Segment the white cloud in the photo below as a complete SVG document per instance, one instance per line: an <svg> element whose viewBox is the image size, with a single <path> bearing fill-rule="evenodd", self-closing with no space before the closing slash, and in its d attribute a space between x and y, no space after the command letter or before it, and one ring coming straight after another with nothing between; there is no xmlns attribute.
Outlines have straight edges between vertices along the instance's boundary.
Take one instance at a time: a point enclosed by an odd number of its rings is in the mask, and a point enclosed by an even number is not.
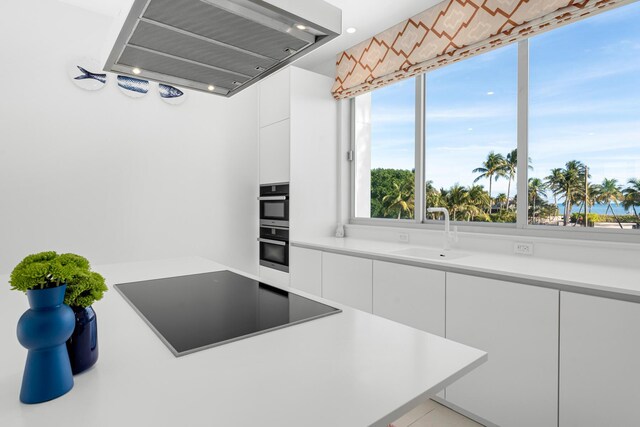
<svg viewBox="0 0 640 427"><path fill-rule="evenodd" d="M596 116L611 112L617 113L637 111L640 117L640 103L634 96L627 99L618 98L605 100L600 98L597 102L584 102L578 103L566 101L566 98L557 98L553 100L548 100L544 102L532 102L530 105L530 117L536 118L540 118L552 116L583 116L589 114Z"/></svg>
<svg viewBox="0 0 640 427"><path fill-rule="evenodd" d="M627 74L640 72L640 58L636 55L624 61L607 61L600 58L596 58L587 69L576 70L571 68L568 68L560 74L555 73L549 76L548 79L541 81L538 86L532 85L531 90L532 96L541 97L555 96L559 94L566 93L573 87L580 86L599 80L606 79L610 79ZM536 81L536 76L533 76L533 81Z"/></svg>
<svg viewBox="0 0 640 427"><path fill-rule="evenodd" d="M513 144L506 143L504 144L494 144L472 145L465 145L463 144L455 146L441 146L430 149L429 152L434 153L434 155L440 155L436 153L463 153L467 157L471 157L475 159L480 159L478 163L484 160L487 154L492 151L499 152L504 152L506 147L513 149ZM461 161L460 157L458 157L454 160ZM477 156L482 153L481 157Z"/></svg>
<svg viewBox="0 0 640 427"><path fill-rule="evenodd" d="M497 118L513 117L515 121L516 113L515 106L511 107L507 105L502 106L496 105L491 106L465 107L456 107L445 109L441 108L437 109L427 109L426 117L428 122L431 121L447 121L465 119L472 119L476 120L480 119Z"/></svg>
<svg viewBox="0 0 640 427"><path fill-rule="evenodd" d="M415 123L415 113L413 108L379 108L372 112L371 118L371 122L376 125L381 124L400 124Z"/></svg>

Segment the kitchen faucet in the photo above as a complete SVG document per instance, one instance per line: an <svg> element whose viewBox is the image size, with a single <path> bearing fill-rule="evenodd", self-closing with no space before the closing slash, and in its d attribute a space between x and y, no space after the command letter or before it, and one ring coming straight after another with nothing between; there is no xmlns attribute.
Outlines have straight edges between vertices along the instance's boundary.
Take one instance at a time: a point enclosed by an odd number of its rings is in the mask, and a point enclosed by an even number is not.
<svg viewBox="0 0 640 427"><path fill-rule="evenodd" d="M452 238L450 230L450 218L448 209L440 207L432 207L427 209L427 212L432 213L440 213L444 214L445 220L444 243L443 250L446 251L450 250L450 244L452 240L457 241L457 233L455 237ZM455 231L457 232L457 227Z"/></svg>

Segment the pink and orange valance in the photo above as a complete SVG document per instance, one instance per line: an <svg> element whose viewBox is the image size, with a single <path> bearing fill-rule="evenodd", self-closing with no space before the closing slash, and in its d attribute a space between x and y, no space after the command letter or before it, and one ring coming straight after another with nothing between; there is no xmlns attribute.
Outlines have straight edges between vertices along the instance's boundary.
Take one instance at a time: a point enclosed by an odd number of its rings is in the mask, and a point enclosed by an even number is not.
<svg viewBox="0 0 640 427"><path fill-rule="evenodd" d="M529 37L534 34L604 10L630 0L446 0L413 17L339 54L337 58L337 77L331 92L336 99L348 98L399 80L404 79L488 50Z"/></svg>

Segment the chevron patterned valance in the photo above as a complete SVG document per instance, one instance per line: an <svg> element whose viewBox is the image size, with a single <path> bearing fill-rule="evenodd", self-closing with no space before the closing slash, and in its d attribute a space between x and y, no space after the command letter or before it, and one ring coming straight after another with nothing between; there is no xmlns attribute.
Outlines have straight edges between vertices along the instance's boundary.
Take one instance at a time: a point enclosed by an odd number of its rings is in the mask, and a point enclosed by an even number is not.
<svg viewBox="0 0 640 427"><path fill-rule="evenodd" d="M529 37L534 34L579 18L605 10L622 3L630 3L628 0L446 0L425 11L339 54L337 58L337 76L332 92L336 99L348 98L371 90L427 71L494 48Z"/></svg>

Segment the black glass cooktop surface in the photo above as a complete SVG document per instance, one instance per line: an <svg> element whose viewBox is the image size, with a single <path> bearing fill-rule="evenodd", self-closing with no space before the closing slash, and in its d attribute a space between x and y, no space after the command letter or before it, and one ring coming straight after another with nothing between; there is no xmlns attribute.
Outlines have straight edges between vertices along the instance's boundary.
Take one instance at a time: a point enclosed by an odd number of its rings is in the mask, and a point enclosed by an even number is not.
<svg viewBox="0 0 640 427"><path fill-rule="evenodd" d="M340 312L341 310L228 271L220 271L208 273L120 284L114 286L150 326L175 355L179 356L252 336L276 329L315 319Z"/></svg>

